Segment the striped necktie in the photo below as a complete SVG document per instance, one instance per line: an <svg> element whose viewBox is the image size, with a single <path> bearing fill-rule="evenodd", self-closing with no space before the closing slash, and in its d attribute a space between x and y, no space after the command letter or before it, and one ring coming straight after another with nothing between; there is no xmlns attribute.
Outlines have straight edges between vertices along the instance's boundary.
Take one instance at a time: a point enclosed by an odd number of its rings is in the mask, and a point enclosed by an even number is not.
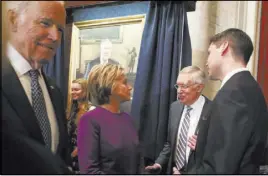
<svg viewBox="0 0 268 176"><path fill-rule="evenodd" d="M29 73L29 75L31 79L31 87L32 105L33 109L38 120L38 123L40 127L44 140L46 147L51 148L51 129L50 124L47 113L45 102L42 90L40 85L38 81L39 73L39 71L37 70L30 70Z"/></svg>
<svg viewBox="0 0 268 176"><path fill-rule="evenodd" d="M185 117L182 123L178 139L178 144L176 148L175 163L178 170L179 170L185 165L186 161L186 155L187 139L188 133L190 122L190 111L193 109L189 106L187 106L187 113L186 111Z"/></svg>

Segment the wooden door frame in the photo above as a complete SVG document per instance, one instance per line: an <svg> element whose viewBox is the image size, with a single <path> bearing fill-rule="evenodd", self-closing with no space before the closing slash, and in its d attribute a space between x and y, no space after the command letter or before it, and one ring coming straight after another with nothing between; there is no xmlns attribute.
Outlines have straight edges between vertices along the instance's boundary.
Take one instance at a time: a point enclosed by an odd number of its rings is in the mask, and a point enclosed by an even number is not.
<svg viewBox="0 0 268 176"><path fill-rule="evenodd" d="M268 22L268 1L262 1L262 7L261 18L260 31L259 52L258 69L257 80L261 87L263 91L266 100L267 106L268 104L268 52L267 54L268 46Z"/></svg>

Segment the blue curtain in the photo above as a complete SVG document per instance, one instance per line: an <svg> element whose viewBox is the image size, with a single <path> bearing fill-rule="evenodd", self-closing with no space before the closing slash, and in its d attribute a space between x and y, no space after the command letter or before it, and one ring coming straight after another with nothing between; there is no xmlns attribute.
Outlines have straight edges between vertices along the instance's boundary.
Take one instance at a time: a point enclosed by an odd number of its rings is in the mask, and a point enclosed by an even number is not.
<svg viewBox="0 0 268 176"><path fill-rule="evenodd" d="M144 145L146 161L154 161L161 151L166 140L167 132L168 119L170 104L176 100L176 90L173 86L176 82L179 70L184 67L192 64L192 52L190 39L187 20L186 10L183 2L169 1L151 1L150 4L149 10L146 16L146 21L142 39L138 65L132 105L132 114L138 121L140 142Z"/></svg>
<svg viewBox="0 0 268 176"><path fill-rule="evenodd" d="M62 37L61 43L58 49L57 50L56 54L52 60L47 64L43 66L43 70L46 75L47 76L54 80L59 88L60 88L64 101L64 105L66 106L68 87L68 79L66 79L66 77L68 78L68 66L66 69L66 64L69 63L69 60L66 60L64 56L64 37ZM61 35L64 36L64 34Z"/></svg>

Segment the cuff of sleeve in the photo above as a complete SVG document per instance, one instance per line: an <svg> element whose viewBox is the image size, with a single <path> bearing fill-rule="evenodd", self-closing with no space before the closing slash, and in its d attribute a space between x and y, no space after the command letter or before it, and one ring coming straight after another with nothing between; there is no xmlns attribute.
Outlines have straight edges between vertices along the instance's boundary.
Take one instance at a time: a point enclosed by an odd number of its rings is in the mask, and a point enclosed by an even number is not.
<svg viewBox="0 0 268 176"><path fill-rule="evenodd" d="M162 166L158 163L154 163L158 166L159 166L162 171Z"/></svg>

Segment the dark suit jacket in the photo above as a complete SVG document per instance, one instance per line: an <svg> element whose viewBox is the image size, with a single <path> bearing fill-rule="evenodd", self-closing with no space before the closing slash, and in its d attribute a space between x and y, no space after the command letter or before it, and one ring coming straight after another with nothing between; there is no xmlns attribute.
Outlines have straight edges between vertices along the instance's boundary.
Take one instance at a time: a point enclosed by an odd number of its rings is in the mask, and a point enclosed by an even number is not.
<svg viewBox="0 0 268 176"><path fill-rule="evenodd" d="M19 80L15 71L7 58L2 58L2 84L1 88L2 100L2 108L3 122L16 132L21 133L27 136L37 142L44 145L44 141L38 122L31 105ZM59 133L59 142L57 150L57 154L68 164L70 164L70 155L68 138L66 122L66 118L65 116L61 93L55 84L43 74L43 75L54 109L58 125Z"/></svg>
<svg viewBox="0 0 268 176"><path fill-rule="evenodd" d="M169 114L169 119L168 134L167 141L164 146L164 147L159 156L156 160L155 163L159 163L162 167L162 169L167 166L167 174L172 174L172 166L174 159L175 150L176 148L177 134L181 118L182 113L185 106L178 101L177 101L173 103L172 102ZM204 114L206 114L209 108L210 104L210 100L205 97L205 103L202 111L201 116L196 129L196 133L197 133L199 129L199 128L204 124L200 123L202 118L203 118ZM194 156L192 156L191 155L193 155L193 151L191 151L190 155L189 161L192 161L187 165L194 163ZM190 166L185 166L188 167Z"/></svg>
<svg viewBox="0 0 268 176"><path fill-rule="evenodd" d="M196 153L197 167L192 169L187 173L192 174L254 174L258 173L259 166L261 161L264 156L264 149L268 127L268 117L266 105L262 92L258 84L248 71L244 71L238 73L231 77L219 91L214 100L211 106L211 111L208 113L206 122L204 128L200 129L197 139Z"/></svg>
<svg viewBox="0 0 268 176"><path fill-rule="evenodd" d="M8 125L3 124L2 129L2 163L1 174L14 174L12 175L25 174L27 175L32 174L37 175L44 174L72 174L66 166L64 162L56 155L52 154L52 152L43 145L39 143L27 136L23 134L17 132L13 129L9 129Z"/></svg>

